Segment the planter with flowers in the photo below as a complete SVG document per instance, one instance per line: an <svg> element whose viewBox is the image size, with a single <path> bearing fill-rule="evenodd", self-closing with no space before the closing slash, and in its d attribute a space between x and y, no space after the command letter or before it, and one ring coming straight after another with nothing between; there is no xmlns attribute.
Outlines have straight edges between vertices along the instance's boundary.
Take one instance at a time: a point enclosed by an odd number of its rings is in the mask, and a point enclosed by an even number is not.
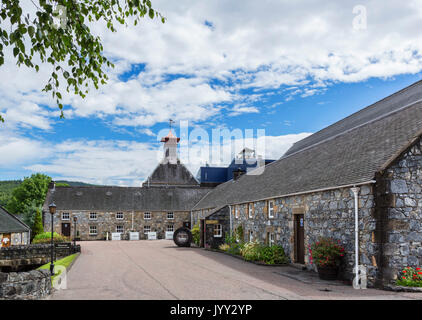
<svg viewBox="0 0 422 320"><path fill-rule="evenodd" d="M341 260L344 255L344 248L341 246L339 241L336 241L330 238L321 238L320 240L311 245L310 252L311 256L311 260L317 265L318 273L320 278L326 280L333 280L337 279L339 266L340 266Z"/></svg>
<svg viewBox="0 0 422 320"><path fill-rule="evenodd" d="M398 286L411 287L422 287L422 271L420 267L415 268L409 267L405 267L400 273L396 283Z"/></svg>

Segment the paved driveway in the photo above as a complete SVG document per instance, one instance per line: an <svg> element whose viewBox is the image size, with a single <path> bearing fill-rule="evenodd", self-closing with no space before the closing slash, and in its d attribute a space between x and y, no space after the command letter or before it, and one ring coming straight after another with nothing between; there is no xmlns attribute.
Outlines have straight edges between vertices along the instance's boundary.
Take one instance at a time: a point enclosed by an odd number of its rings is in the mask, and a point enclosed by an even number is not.
<svg viewBox="0 0 422 320"><path fill-rule="evenodd" d="M158 240L156 241L137 241L81 242L82 252L67 275L67 289L55 292L49 299L218 299L336 299L422 299L422 293L395 293L372 289L362 290L355 290L351 287L335 283L317 280L317 278L301 277L297 269L290 267L273 267L259 266L222 254L195 248L177 248L172 241Z"/></svg>

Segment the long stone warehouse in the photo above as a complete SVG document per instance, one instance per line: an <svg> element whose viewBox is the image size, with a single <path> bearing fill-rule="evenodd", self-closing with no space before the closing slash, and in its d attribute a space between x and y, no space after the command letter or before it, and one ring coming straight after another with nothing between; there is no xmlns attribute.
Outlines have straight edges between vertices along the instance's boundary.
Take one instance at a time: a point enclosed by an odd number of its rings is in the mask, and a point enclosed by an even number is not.
<svg viewBox="0 0 422 320"><path fill-rule="evenodd" d="M381 285L395 279L400 269L406 266L419 267L422 261L422 80L296 143L278 160L266 166L261 175L245 174L235 180L231 180L212 189L202 188L189 172L177 158L177 138L170 134L162 140L165 144L165 157L142 188L103 187L59 187L49 190L44 207L44 225L46 230L50 230L48 208L50 202L55 201L61 219L56 218L55 231L68 233L73 226L64 227L74 216L78 216L78 227L81 239L104 239L104 232L156 231L162 234L166 231L176 230L179 226L200 223L202 229L207 217L217 214L227 217L227 225L216 224L215 240L224 239L225 233L243 226L245 240L255 239L263 242L281 244L293 262L300 263L312 268L308 247L322 235L339 239L346 249L344 277L351 279L354 261L355 196L359 205L359 262L367 269L369 285ZM213 240L203 239L204 245L213 245Z"/></svg>

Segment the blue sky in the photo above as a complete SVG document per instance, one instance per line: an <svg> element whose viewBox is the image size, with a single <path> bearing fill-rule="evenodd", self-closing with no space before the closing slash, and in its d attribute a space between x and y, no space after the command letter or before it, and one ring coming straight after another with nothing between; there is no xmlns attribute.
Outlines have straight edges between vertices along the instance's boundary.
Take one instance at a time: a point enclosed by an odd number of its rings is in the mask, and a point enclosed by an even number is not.
<svg viewBox="0 0 422 320"><path fill-rule="evenodd" d="M213 2L181 1L177 4L155 0L152 4L169 19L164 25L156 21L147 20L138 27L120 28L116 34L108 33L101 22L92 26L92 30L102 37L106 55L116 63L116 69L109 70L110 82L98 91L92 89L86 100L70 95L64 96L66 120L59 119L54 102L40 90L50 70L46 67L37 74L14 65L13 54L6 55L6 63L0 70L0 112L7 120L0 128L0 180L21 179L35 172L43 172L57 179L66 179L102 184L139 185L155 167L161 156L159 138L168 132L168 118L176 120L176 132L180 121L189 121L190 129L201 128L209 133L216 128L266 130L266 158L279 158L291 144L419 80L422 68L422 40L417 28L422 18L421 1L410 1L404 4L394 0L382 6L376 1L361 1L364 11L353 12L358 2L328 3L314 0L298 4L270 1L264 3L227 1L224 7ZM199 152L185 164L195 173L199 166L210 159ZM200 151L200 146L193 141L192 149Z"/></svg>

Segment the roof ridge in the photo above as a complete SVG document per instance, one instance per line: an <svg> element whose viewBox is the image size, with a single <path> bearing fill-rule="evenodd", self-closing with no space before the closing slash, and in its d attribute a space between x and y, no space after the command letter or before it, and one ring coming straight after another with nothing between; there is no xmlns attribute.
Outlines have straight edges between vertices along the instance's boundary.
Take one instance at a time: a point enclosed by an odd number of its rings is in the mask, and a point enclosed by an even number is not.
<svg viewBox="0 0 422 320"><path fill-rule="evenodd" d="M398 96L418 85L422 85L422 80L418 80L410 85L379 100L343 118L317 131L310 136L296 142L292 145L292 147L298 143L308 138L318 134L337 124L341 122L343 123L348 119L354 116L361 114L365 112L369 109L374 107L374 106L391 99L394 97ZM372 121L373 120L370 120L365 123L361 124L362 125L363 125ZM293 152L295 153L300 151L303 149ZM411 103L416 103L420 100L413 102ZM358 126L354 127L347 130L349 130L353 129L354 128ZM397 109L401 111L401 108ZM394 111L390 111L388 114L392 112ZM290 150L289 148L286 153ZM321 141L319 142L321 142L325 140L325 139Z"/></svg>
<svg viewBox="0 0 422 320"><path fill-rule="evenodd" d="M301 149L285 156L282 156L279 160L275 161L276 162L294 155L307 150L316 146L343 135L355 130L359 128L383 119L401 111L414 105L422 102L422 98L411 103L382 115L372 119L368 121L355 126L339 133L324 139ZM267 165L270 165L274 162L271 163ZM357 113L352 114L353 115Z"/></svg>

